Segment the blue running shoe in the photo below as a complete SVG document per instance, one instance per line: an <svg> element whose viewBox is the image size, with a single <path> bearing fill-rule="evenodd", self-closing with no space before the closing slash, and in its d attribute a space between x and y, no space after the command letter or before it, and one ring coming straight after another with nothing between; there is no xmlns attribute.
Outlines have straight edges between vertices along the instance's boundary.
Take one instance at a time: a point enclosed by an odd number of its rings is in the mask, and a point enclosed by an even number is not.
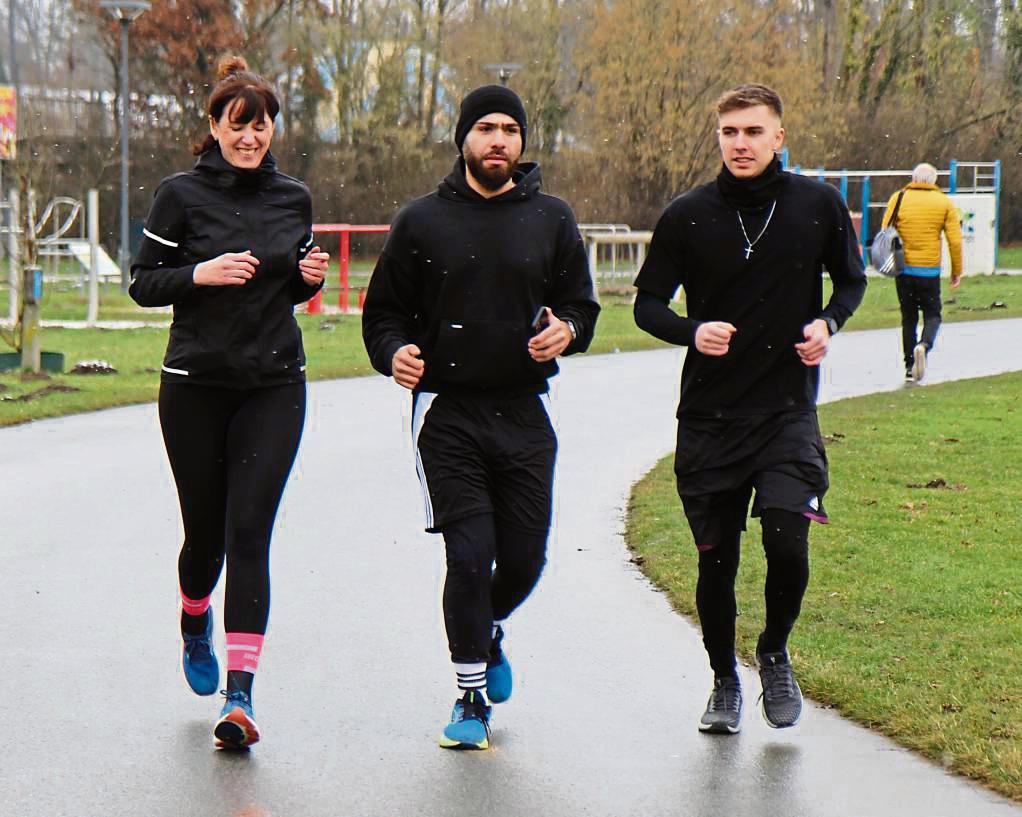
<svg viewBox="0 0 1022 817"><path fill-rule="evenodd" d="M439 742L440 747L461 750L480 750L489 748L490 729L489 724L491 709L487 704L484 696L480 690L468 690L454 705L451 721L445 728Z"/></svg>
<svg viewBox="0 0 1022 817"><path fill-rule="evenodd" d="M502 628L498 624L492 641L486 671L486 694L491 703L501 703L507 701L511 696L513 684L512 670L508 659L501 646L504 635Z"/></svg>
<svg viewBox="0 0 1022 817"><path fill-rule="evenodd" d="M254 719L250 696L242 690L229 690L222 692L226 699L220 718L214 728L215 747L219 749L244 749L259 741L260 734Z"/></svg>
<svg viewBox="0 0 1022 817"><path fill-rule="evenodd" d="M212 608L208 608L206 612L207 620L205 632L199 635L182 634L184 642L182 664L185 677L190 687L197 695L204 696L213 695L218 689L220 677L220 669L213 647L213 617Z"/></svg>

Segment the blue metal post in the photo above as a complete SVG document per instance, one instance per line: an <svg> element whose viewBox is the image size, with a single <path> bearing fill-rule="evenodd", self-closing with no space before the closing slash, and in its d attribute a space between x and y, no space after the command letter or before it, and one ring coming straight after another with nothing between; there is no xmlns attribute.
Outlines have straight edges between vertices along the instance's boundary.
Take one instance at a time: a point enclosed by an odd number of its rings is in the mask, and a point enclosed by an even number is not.
<svg viewBox="0 0 1022 817"><path fill-rule="evenodd" d="M954 195L957 191L957 160L951 160L949 166L949 188L948 192Z"/></svg>
<svg viewBox="0 0 1022 817"><path fill-rule="evenodd" d="M999 233L1000 211L1001 177L1001 160L996 160L994 164L995 211L994 229L995 235L995 272L998 264L999 254Z"/></svg>
<svg viewBox="0 0 1022 817"><path fill-rule="evenodd" d="M781 150L780 156L780 160L782 169L786 169L788 167L789 159L789 151L787 147L786 147Z"/></svg>
<svg viewBox="0 0 1022 817"><path fill-rule="evenodd" d="M846 175L841 175L840 180L839 187L842 198L847 205L848 185L848 179Z"/></svg>
<svg viewBox="0 0 1022 817"><path fill-rule="evenodd" d="M868 264L867 247L869 228L870 181L870 176L864 176L862 183L862 202L861 207L862 211L860 229L860 240L862 260L864 264Z"/></svg>

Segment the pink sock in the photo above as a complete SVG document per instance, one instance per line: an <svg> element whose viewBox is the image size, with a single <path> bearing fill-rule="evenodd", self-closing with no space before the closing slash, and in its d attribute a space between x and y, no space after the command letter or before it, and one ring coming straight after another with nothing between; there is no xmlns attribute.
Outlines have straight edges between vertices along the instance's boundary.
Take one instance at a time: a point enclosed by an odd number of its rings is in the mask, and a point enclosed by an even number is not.
<svg viewBox="0 0 1022 817"><path fill-rule="evenodd" d="M204 615L210 606L210 602L211 596L207 596L203 599L195 600L188 598L182 590L180 594L182 602L182 609L187 615L194 616L199 616Z"/></svg>
<svg viewBox="0 0 1022 817"><path fill-rule="evenodd" d="M227 671L241 671L255 674L257 670L264 640L264 636L260 634L229 632L226 635L227 665Z"/></svg>

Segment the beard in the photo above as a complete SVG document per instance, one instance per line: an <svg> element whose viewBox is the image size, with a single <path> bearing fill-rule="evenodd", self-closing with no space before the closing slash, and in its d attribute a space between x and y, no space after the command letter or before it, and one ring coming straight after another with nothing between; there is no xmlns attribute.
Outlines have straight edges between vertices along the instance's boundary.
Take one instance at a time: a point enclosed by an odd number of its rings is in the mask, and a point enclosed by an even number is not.
<svg viewBox="0 0 1022 817"><path fill-rule="evenodd" d="M496 191L503 187L512 177L518 166L518 160L510 161L507 153L491 153L483 158L465 150L464 159L467 167L475 179L487 190ZM498 155L505 159L505 164L491 168L484 166L484 158L491 157Z"/></svg>

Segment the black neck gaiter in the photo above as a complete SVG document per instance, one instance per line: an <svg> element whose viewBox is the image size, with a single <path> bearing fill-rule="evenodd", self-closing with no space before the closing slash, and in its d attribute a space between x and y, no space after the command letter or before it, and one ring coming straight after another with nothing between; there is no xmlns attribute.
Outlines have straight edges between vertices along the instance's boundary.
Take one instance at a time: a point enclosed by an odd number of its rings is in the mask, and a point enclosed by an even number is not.
<svg viewBox="0 0 1022 817"><path fill-rule="evenodd" d="M775 157L762 174L752 178L744 179L736 178L723 164L716 180L718 190L728 204L738 209L762 207L776 199L787 180L787 175L783 170L779 159Z"/></svg>

